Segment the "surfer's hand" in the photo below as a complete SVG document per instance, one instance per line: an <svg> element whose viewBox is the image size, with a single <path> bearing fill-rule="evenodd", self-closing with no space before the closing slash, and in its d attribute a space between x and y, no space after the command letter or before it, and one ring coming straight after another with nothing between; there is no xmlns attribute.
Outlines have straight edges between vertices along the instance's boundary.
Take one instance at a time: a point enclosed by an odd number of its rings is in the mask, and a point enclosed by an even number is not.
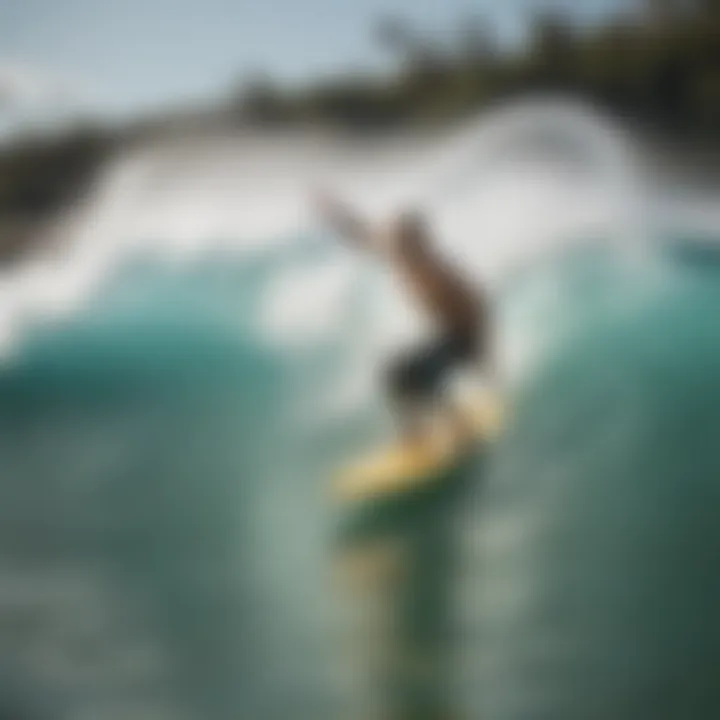
<svg viewBox="0 0 720 720"><path fill-rule="evenodd" d="M325 191L320 190L315 193L315 198L318 208L324 217L336 231L350 240L357 245L365 245L369 236L369 230L364 221L356 215L348 208Z"/></svg>
<svg viewBox="0 0 720 720"><path fill-rule="evenodd" d="M331 221L335 221L339 217L344 214L340 204L330 193L321 188L314 190L312 195L315 206L322 216Z"/></svg>

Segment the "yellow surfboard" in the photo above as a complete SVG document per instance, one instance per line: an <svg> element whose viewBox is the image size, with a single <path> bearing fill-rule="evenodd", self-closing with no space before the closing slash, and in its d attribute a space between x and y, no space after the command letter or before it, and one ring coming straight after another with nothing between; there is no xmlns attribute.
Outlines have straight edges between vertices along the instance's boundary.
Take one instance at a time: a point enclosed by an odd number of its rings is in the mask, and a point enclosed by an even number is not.
<svg viewBox="0 0 720 720"><path fill-rule="evenodd" d="M395 443L379 449L340 471L333 484L334 499L344 502L360 500L409 490L437 477L462 459L465 453L480 442L491 440L499 433L502 417L502 407L498 400L486 397L469 404L464 410L468 416L472 430L471 436L463 443L452 443L440 430L419 444L411 446Z"/></svg>

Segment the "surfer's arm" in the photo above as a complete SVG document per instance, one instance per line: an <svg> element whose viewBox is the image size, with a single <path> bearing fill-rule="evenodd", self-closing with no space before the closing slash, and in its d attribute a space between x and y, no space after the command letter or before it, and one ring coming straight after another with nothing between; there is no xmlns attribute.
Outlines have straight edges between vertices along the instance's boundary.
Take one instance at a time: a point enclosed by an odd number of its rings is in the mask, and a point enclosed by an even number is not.
<svg viewBox="0 0 720 720"><path fill-rule="evenodd" d="M323 194L318 197L318 204L324 218L338 233L356 245L365 249L372 249L374 245L374 232L367 222L352 211L344 204Z"/></svg>

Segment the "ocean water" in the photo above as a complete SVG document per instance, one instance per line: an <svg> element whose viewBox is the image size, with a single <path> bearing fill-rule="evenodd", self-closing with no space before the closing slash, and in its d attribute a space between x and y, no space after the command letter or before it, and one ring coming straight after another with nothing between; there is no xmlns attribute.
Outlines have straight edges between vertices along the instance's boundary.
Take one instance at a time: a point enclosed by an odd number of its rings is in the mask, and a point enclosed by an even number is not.
<svg viewBox="0 0 720 720"><path fill-rule="evenodd" d="M135 158L110 171L69 254L61 260L34 259L3 277L3 356L0 387L0 716L79 719L344 717L353 680L338 661L335 599L330 568L334 522L327 481L339 465L389 436L390 424L376 380L385 355L420 329L387 276L297 216L297 201L263 204L247 226L251 201L208 206L237 172L216 158L208 166L221 181L202 196L191 182L147 198L147 168ZM423 154L428 180L418 192L433 212L448 248L494 289L501 349L513 408L505 435L477 476L477 492L462 517L463 567L456 618L463 637L457 661L455 701L469 718L700 717L696 710L720 707L712 681L719 646L711 616L719 598L713 579L717 407L720 331L713 314L720 292L715 236L646 227L647 207L629 167L601 168L569 151L557 161L535 151L526 129L563 121L577 130L571 148L613 144L616 135L577 111L542 110L542 121L523 110L469 133L479 149L519 146L476 183L461 167L462 192ZM356 195L371 212L382 205L368 190L376 183L356 181ZM441 156L448 162L470 157L466 136ZM385 184L412 195L396 175L383 175ZM194 159L192 173L211 172ZM272 191L294 197L292 185Z"/></svg>
<svg viewBox="0 0 720 720"><path fill-rule="evenodd" d="M680 238L655 252L651 264L619 278L613 271L602 284L603 292L617 294L623 306L590 309L581 265L572 263L572 274L581 273L577 296L582 325L516 398L515 418L500 442L473 513L474 580L468 579L467 592L475 592L471 625L478 629L473 650L468 652L466 671L473 679L468 702L472 716L498 718L670 718L715 716L720 706L716 674L720 652L720 634L715 611L720 593L713 562L720 541L715 512L720 495L717 481L720 458L715 437L720 417L720 387L716 370L720 356L720 336L713 312L719 293L718 255L713 243Z"/></svg>

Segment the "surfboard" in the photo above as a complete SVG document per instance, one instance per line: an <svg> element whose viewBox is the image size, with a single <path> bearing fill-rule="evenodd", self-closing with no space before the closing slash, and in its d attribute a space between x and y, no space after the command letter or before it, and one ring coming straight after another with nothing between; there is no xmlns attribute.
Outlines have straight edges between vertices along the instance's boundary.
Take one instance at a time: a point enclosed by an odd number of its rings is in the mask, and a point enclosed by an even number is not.
<svg viewBox="0 0 720 720"><path fill-rule="evenodd" d="M480 444L494 439L500 430L502 419L502 404L496 399L485 396L470 403L462 408L469 421L470 432L463 442L451 442L441 426L421 442L411 446L395 443L376 449L340 470L334 479L333 492L335 499L344 502L385 495L412 489L441 476L464 459L470 451Z"/></svg>

